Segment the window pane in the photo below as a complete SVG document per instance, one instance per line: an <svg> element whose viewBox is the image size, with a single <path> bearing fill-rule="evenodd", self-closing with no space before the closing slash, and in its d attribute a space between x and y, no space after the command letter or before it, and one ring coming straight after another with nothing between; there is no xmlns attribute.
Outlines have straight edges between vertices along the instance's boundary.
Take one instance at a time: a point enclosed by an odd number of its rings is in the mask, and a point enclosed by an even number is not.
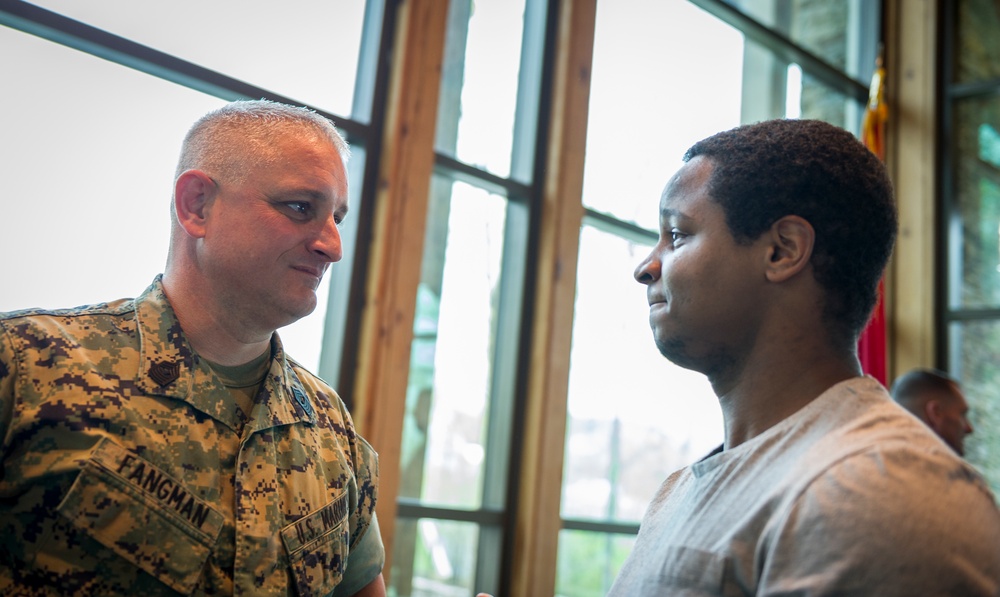
<svg viewBox="0 0 1000 597"><path fill-rule="evenodd" d="M632 278L633 270L650 249L586 225L581 233L574 326L570 365L567 432L562 507L562 517L638 523L652 495L669 473L701 457L722 442L721 412L716 398L705 376L674 366L657 352L648 323L648 308L643 287ZM656 198L648 200L648 209L656 211Z"/></svg>
<svg viewBox="0 0 1000 597"><path fill-rule="evenodd" d="M701 138L739 124L742 80L743 39L742 34L688 2L647 2L643 0L617 0L613 2L598 2L587 141L587 165L584 176L583 202L588 207L653 230L658 229L658 213L655 205L669 176L682 165L681 158L687 148ZM691 51L703 47L710 38L710 52Z"/></svg>
<svg viewBox="0 0 1000 597"><path fill-rule="evenodd" d="M142 44L240 80L341 115L350 115L365 11L365 2L358 0L343 1L310 0L282 6L265 0L174 0L170 2L137 2L130 0L103 0L99 2L81 2L74 0L35 0L35 4Z"/></svg>
<svg viewBox="0 0 1000 597"><path fill-rule="evenodd" d="M955 322L950 325L949 338L951 355L948 367L961 379L963 390L970 408L969 419L974 431L965 441L966 458L983 473L989 482L994 492L1000 493L1000 439L994 430L1000 429L1000 362L996 359L1000 351L1000 320L979 322Z"/></svg>
<svg viewBox="0 0 1000 597"><path fill-rule="evenodd" d="M957 45L952 54L955 58L954 71L956 82L973 82L1000 78L1000 38L997 34L1000 29L1000 4L992 0L960 0L957 4L958 17L955 38Z"/></svg>
<svg viewBox="0 0 1000 597"><path fill-rule="evenodd" d="M8 223L0 237L0 253L30 257L0 260L0 311L32 307L61 308L138 295L165 266L170 226L169 208L175 169L183 136L195 120L224 101L6 27L0 27L0 55L29 58L0 61L0 80L20 93L4 95L0 103L0 157L5 185L4 222ZM314 372L319 360L328 287L321 284L316 311L280 332L288 353ZM72 102L65 99L68 88L74 90Z"/></svg>
<svg viewBox="0 0 1000 597"><path fill-rule="evenodd" d="M317 368L313 368L312 361L300 361L309 371L315 371L335 389L342 389L340 378L341 366L347 333L349 292L355 260L363 191L363 175L368 154L364 145L356 144L351 147L351 154L347 164L347 173L349 184L349 213L339 227L344 258L328 267L327 280L318 290L322 295L313 314L281 330L282 341L286 343L293 339L299 345L322 347ZM319 319L321 314L326 321Z"/></svg>
<svg viewBox="0 0 1000 597"><path fill-rule="evenodd" d="M860 135L861 123L864 108L858 102L828 87L809 75L804 73L802 75L800 97L801 95L800 118L817 119L822 120L851 131L856 135Z"/></svg>
<svg viewBox="0 0 1000 597"><path fill-rule="evenodd" d="M560 531L558 552L556 593L557 597L601 597L605 596L634 544L636 537L629 535L564 530Z"/></svg>
<svg viewBox="0 0 1000 597"><path fill-rule="evenodd" d="M859 62L859 46L873 41L879 16L879 3L867 0L725 0L756 20L782 34L836 68L857 79L867 81L871 77L873 64Z"/></svg>
<svg viewBox="0 0 1000 597"><path fill-rule="evenodd" d="M403 438L401 497L419 498L423 503L472 509L482 506L488 398L490 394L501 258L504 246L506 200L463 183L450 184L437 176L433 185L421 280L418 292Z"/></svg>
<svg viewBox="0 0 1000 597"><path fill-rule="evenodd" d="M0 26L0 55L30 58L0 61L0 77L8 89L18 89L19 93L4 93L0 113L0 158L4 181L4 233L0 235L0 250L7 256L22 256L0 261L4 284L0 296L0 311L33 306L56 308L103 301L140 293L164 267L170 226L169 209L174 171L182 138L193 121L205 111L221 105L221 101L12 29ZM74 89L72 102L66 100L67 89Z"/></svg>
<svg viewBox="0 0 1000 597"><path fill-rule="evenodd" d="M965 100L955 103L954 135L956 211L949 220L949 264L955 278L951 283L949 306L953 308L1000 307L1000 98L993 97Z"/></svg>
<svg viewBox="0 0 1000 597"><path fill-rule="evenodd" d="M399 518L396 525L396 534L391 577L388 593L391 597L468 597L474 593L475 575L479 529L476 524L441 520Z"/></svg>
<svg viewBox="0 0 1000 597"><path fill-rule="evenodd" d="M502 177L510 177L521 60L521 50L525 17L525 0L467 0L451 2L449 28L443 70L435 149L468 164L480 167Z"/></svg>
<svg viewBox="0 0 1000 597"><path fill-rule="evenodd" d="M743 59L743 76L744 86L742 91L741 122L747 123L780 117L820 119L859 134L863 106L856 101L825 85L814 77L802 71L799 65L785 61L763 46L754 42L747 42Z"/></svg>
<svg viewBox="0 0 1000 597"><path fill-rule="evenodd" d="M859 133L862 105L829 88L756 42L746 42L739 31L687 2L641 3L630 1L598 3L583 199L585 206L654 231L658 226L656 209L648 209L648 201L658 198L669 176L682 164L681 157L691 144L714 133L745 123L780 117L821 119ZM691 53L690 48L702 46L704 39L712 39L712 52ZM663 60L663 57L685 56L683 60ZM642 19L634 18L641 8Z"/></svg>

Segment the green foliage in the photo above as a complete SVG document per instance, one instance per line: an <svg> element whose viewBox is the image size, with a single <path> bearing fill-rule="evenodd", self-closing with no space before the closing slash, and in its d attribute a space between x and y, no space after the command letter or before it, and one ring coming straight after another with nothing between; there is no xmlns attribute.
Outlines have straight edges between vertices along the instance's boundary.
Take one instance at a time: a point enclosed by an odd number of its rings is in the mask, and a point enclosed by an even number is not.
<svg viewBox="0 0 1000 597"><path fill-rule="evenodd" d="M602 597L606 595L633 545L635 537L603 533L580 531L561 531L560 536L557 575L556 596L561 597Z"/></svg>

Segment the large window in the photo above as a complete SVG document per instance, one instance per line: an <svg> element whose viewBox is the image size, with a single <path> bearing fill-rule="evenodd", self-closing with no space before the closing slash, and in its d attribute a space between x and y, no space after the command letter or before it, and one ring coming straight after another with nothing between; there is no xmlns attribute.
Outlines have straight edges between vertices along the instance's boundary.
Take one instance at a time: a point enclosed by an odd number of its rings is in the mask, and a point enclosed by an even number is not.
<svg viewBox="0 0 1000 597"><path fill-rule="evenodd" d="M649 329L644 289L631 277L635 267L657 240L659 195L689 146L707 135L745 123L774 117L819 118L857 132L874 63L879 9L878 2L824 2L761 0L741 2L617 1L598 2L583 201L587 211L581 232L569 388L557 594L569 596L604 596L628 553L647 503L668 474L708 454L723 438L722 419L717 400L704 376L677 368L658 354Z"/></svg>
<svg viewBox="0 0 1000 597"><path fill-rule="evenodd" d="M548 3L535 0L455 0L450 3L435 143L436 166L430 194L403 427L399 509L390 588L391 595L462 596L484 590L496 593L504 590L504 553L510 549L513 519L508 498L517 384L530 213L540 198L535 149L544 131L538 127Z"/></svg>
<svg viewBox="0 0 1000 597"><path fill-rule="evenodd" d="M944 167L940 234L944 278L939 337L942 343L938 361L961 381L970 407L970 422L976 431L966 441L967 458L983 472L994 490L1000 492L1000 442L992 431L1000 427L1000 305L1000 41L1000 4L986 0L965 0L943 4L946 40L944 115Z"/></svg>

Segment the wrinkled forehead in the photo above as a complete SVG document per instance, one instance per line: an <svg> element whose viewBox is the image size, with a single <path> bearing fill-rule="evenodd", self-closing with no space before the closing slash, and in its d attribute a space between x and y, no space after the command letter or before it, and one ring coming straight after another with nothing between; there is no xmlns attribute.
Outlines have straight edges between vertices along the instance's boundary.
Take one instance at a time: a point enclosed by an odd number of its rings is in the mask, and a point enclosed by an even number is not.
<svg viewBox="0 0 1000 597"><path fill-rule="evenodd" d="M308 134L288 134L253 141L247 144L249 151L243 156L242 163L235 165L265 170L279 169L286 172L306 170L317 167L332 174L335 179L346 182L346 165L342 155L331 141L320 135Z"/></svg>

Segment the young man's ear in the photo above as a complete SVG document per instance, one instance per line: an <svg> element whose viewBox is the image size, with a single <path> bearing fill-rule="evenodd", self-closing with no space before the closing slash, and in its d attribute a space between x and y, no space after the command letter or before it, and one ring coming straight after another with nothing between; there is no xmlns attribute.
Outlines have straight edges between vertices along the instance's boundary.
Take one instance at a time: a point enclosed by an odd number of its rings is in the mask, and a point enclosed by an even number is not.
<svg viewBox="0 0 1000 597"><path fill-rule="evenodd" d="M174 202L173 206L178 223L187 234L195 238L201 238L205 236L206 229L207 211L217 191L217 185L208 175L199 170L187 170L179 175L175 183Z"/></svg>
<svg viewBox="0 0 1000 597"><path fill-rule="evenodd" d="M815 241L815 232L811 224L801 216L787 215L776 221L766 233L770 242L767 255L766 274L769 281L776 282L782 282L792 278L807 267L810 261Z"/></svg>

